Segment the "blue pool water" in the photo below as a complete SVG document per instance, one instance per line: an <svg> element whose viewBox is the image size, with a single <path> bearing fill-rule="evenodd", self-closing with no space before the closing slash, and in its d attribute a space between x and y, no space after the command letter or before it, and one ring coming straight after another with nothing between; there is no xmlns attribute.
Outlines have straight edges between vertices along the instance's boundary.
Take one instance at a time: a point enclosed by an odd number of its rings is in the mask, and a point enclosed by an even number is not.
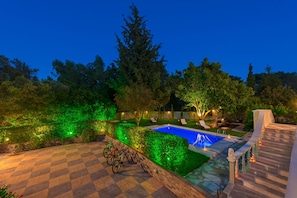
<svg viewBox="0 0 297 198"><path fill-rule="evenodd" d="M204 133L195 131L188 129L184 129L176 127L170 126L164 126L166 127L156 128L152 129L158 132L171 134L182 137L188 140L189 144L191 144L198 147L203 148L204 146L208 147L217 142L223 139L223 137Z"/></svg>

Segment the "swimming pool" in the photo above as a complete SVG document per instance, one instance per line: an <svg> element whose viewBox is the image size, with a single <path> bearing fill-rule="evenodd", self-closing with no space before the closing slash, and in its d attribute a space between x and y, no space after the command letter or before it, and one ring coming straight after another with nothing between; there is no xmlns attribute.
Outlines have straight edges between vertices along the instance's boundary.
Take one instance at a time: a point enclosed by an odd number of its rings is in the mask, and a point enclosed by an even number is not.
<svg viewBox="0 0 297 198"><path fill-rule="evenodd" d="M225 137L220 136L212 135L201 132L195 131L193 130L176 127L169 125L171 126L163 126L155 128L152 129L158 132L171 134L182 137L188 140L189 144L191 144L197 147L204 148L204 146L208 147L217 142L223 139Z"/></svg>

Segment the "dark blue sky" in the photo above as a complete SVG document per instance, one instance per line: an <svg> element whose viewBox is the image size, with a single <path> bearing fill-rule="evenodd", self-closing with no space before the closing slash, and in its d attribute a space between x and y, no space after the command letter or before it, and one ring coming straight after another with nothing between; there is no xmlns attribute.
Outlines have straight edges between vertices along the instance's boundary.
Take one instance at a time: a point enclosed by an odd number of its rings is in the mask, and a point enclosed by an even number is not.
<svg viewBox="0 0 297 198"><path fill-rule="evenodd" d="M223 71L246 80L249 63L253 65L255 73L265 72L266 65L271 66L273 72L281 71L288 72L293 72L297 71L296 59L297 55L297 1L291 0L286 1L272 0L251 0L247 1L231 0L187 0L181 1L173 0L54 0L1 0L0 53L10 59L17 58L26 63L32 68L39 68L38 77L43 78L49 77L52 70L52 61L56 59L63 61L68 60L84 64L94 61L96 55L101 56L106 66L118 57L116 38L116 34L121 36L121 27L124 23L122 15L127 16L131 14L129 7L132 3L139 9L141 16L145 16L147 27L154 36L153 40L154 44L163 44L160 53L167 59L166 68L169 73L187 68L189 62L199 65L204 57L208 57L209 61L221 62Z"/></svg>

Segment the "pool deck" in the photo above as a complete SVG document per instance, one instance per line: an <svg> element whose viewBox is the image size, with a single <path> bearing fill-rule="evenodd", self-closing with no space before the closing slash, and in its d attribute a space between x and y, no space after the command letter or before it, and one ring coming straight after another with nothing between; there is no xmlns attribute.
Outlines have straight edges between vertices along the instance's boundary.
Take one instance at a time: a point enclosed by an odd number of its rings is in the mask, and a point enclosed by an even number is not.
<svg viewBox="0 0 297 198"><path fill-rule="evenodd" d="M234 136L232 136L228 137L226 134L209 132L209 131L199 129L187 128L189 127L174 125L165 124L163 125L158 125L148 126L147 128L153 129L158 128L170 126L183 129L194 131L196 132L208 134L214 136L219 136L223 137L223 139L219 141L208 147L204 148L197 147L191 144L189 144L189 150L191 150L195 152L201 153L210 157L211 159L215 157L233 144L239 140L239 138Z"/></svg>
<svg viewBox="0 0 297 198"><path fill-rule="evenodd" d="M201 153L208 156L212 159L216 157L217 155L221 153L226 149L228 148L236 142L238 141L238 138L234 137L230 137L230 138L225 137L225 138L215 143L209 147L204 148L200 148L190 144L189 146L189 150L190 150Z"/></svg>

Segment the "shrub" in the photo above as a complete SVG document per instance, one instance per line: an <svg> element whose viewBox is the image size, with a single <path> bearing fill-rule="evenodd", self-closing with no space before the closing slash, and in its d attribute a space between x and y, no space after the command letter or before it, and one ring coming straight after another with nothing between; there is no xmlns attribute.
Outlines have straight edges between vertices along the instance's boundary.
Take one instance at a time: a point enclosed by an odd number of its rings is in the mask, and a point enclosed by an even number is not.
<svg viewBox="0 0 297 198"><path fill-rule="evenodd" d="M22 197L22 195L20 196L17 195L13 192L7 192L8 188L8 187L9 186L5 185L1 187L0 190L0 197L3 198L18 198Z"/></svg>
<svg viewBox="0 0 297 198"><path fill-rule="evenodd" d="M147 156L153 161L162 166L170 170L175 171L183 166L183 163L186 159L188 148L188 141L185 139L174 135L155 132L151 131L153 132L147 133L146 134L145 141L146 139L144 151Z"/></svg>
<svg viewBox="0 0 297 198"><path fill-rule="evenodd" d="M118 140L129 146L131 146L131 134L129 137L129 129L130 129L135 126L135 124L127 123L119 123L116 127L115 129L116 137Z"/></svg>
<svg viewBox="0 0 297 198"><path fill-rule="evenodd" d="M95 130L91 128L86 128L88 129L84 129L81 135L81 137L84 143L85 142L91 142L96 140L96 132Z"/></svg>

